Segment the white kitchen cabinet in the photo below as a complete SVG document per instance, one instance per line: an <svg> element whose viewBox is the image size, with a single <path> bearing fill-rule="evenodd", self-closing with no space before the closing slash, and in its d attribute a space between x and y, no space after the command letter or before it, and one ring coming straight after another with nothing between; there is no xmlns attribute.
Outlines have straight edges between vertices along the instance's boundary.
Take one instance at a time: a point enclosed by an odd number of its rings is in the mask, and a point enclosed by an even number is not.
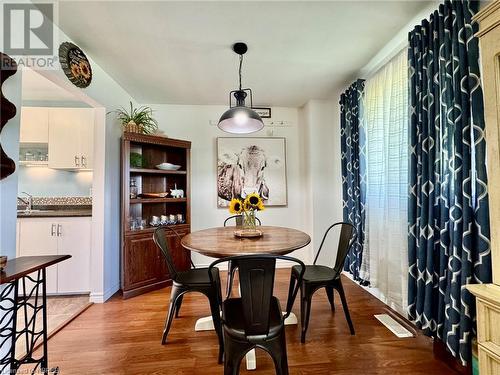
<svg viewBox="0 0 500 375"><path fill-rule="evenodd" d="M71 255L72 257L56 265L47 268L47 293L56 294L86 293L90 291L90 258L91 236L91 217L54 217L50 218L18 218L18 256L50 255Z"/></svg>
<svg viewBox="0 0 500 375"><path fill-rule="evenodd" d="M35 143L39 144L42 143L47 144L49 135L49 109L45 107L21 107L20 143Z"/></svg>
<svg viewBox="0 0 500 375"><path fill-rule="evenodd" d="M19 256L58 255L58 242L56 234L56 227L53 218L28 218L28 219L18 219L18 237L19 241L18 246ZM57 293L57 264L47 268L46 273L46 289L47 293L53 294ZM26 285L27 291L30 290L33 284L31 282ZM30 275L35 281L37 276L36 272Z"/></svg>
<svg viewBox="0 0 500 375"><path fill-rule="evenodd" d="M58 292L63 294L88 292L90 289L90 262L91 234L91 221L89 217L83 218L59 218L57 223L58 227L58 254L68 254L73 257L58 264Z"/></svg>
<svg viewBox="0 0 500 375"><path fill-rule="evenodd" d="M66 169L70 170L87 169L91 169L93 160L93 139L94 117L94 110L86 108L50 108L49 111L49 167L56 169Z"/></svg>
<svg viewBox="0 0 500 375"><path fill-rule="evenodd" d="M93 109L90 109L82 114L82 122L79 131L81 141L79 148L81 156L81 162L82 168L89 169L93 169L94 139L93 140L94 132L94 123L95 113Z"/></svg>

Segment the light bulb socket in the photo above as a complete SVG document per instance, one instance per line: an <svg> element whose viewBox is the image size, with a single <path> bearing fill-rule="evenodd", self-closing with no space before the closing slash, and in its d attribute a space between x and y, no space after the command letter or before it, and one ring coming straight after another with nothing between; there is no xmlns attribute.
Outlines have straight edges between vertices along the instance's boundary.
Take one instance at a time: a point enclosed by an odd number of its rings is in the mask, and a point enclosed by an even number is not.
<svg viewBox="0 0 500 375"><path fill-rule="evenodd" d="M248 48L247 44L243 42L235 42L232 47L233 51L239 55L243 55L247 52Z"/></svg>

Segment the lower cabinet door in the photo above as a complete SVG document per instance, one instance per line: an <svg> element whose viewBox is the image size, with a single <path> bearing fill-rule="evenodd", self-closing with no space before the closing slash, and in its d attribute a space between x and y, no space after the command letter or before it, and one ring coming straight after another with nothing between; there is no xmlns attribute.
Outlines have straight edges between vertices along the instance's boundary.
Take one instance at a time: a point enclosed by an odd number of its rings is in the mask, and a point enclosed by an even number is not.
<svg viewBox="0 0 500 375"><path fill-rule="evenodd" d="M124 290L140 288L154 283L158 281L163 270L162 265L164 261L160 251L154 242L151 234L134 234L125 238L125 251L123 260L124 276L123 284Z"/></svg>
<svg viewBox="0 0 500 375"><path fill-rule="evenodd" d="M52 218L23 218L18 220L18 246L19 256L57 255L57 244L56 221ZM57 285L58 269L59 265L54 265L46 268L46 293L53 294L57 293ZM26 286L26 293L29 293L34 284L27 279ZM33 279L37 279L37 272L30 274ZM22 282L21 284L19 293L24 294Z"/></svg>
<svg viewBox="0 0 500 375"><path fill-rule="evenodd" d="M70 217L66 218L58 218L57 236L58 242L58 255L72 255L70 258L58 264L58 280L57 285L58 293L62 294L81 293L86 293L90 291L90 261L91 239L91 217Z"/></svg>

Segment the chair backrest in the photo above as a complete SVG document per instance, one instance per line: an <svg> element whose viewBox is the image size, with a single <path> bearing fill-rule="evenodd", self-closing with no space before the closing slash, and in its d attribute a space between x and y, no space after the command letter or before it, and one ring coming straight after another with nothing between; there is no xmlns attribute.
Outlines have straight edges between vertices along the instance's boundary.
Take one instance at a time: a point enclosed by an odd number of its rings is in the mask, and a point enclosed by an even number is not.
<svg viewBox="0 0 500 375"><path fill-rule="evenodd" d="M300 268L300 272L295 286L288 296L285 318L290 314L292 306L300 286L305 269L304 263L296 258L266 254L255 254L229 257L220 259L212 263L209 268L209 274L212 279L212 270L218 263L230 261L239 268L240 291L243 306L245 334L248 336L257 335L264 335L269 333L269 328L271 301L273 294L274 283L276 264L276 260L280 259L296 263Z"/></svg>
<svg viewBox="0 0 500 375"><path fill-rule="evenodd" d="M153 235L153 239L156 244L162 252L166 262L171 277L174 281L178 279L177 278L178 273L175 267L171 253L166 234L164 233L168 230L172 232L180 239L180 235L170 226L161 226L155 230Z"/></svg>
<svg viewBox="0 0 500 375"><path fill-rule="evenodd" d="M243 220L241 215L234 215L225 219L224 224L223 226L226 227L231 220L234 219L235 221L236 226L242 226L242 224ZM261 222L261 220L257 217L255 217L256 221L256 222L258 225L262 225Z"/></svg>
<svg viewBox="0 0 500 375"><path fill-rule="evenodd" d="M319 248L315 258L313 264L315 264L319 256L325 241L331 229L335 227L340 225L341 229L339 238L337 254L334 269L337 274L340 274L342 271L344 263L348 253L352 246L355 242L357 237L355 228L352 224L345 222L339 222L332 225L326 230Z"/></svg>

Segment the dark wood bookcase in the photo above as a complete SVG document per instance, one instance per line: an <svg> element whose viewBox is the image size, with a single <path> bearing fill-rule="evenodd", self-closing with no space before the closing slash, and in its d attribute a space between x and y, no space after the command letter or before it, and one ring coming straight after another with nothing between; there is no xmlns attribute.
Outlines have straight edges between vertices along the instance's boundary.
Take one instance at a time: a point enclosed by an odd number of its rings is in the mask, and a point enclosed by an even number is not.
<svg viewBox="0 0 500 375"><path fill-rule="evenodd" d="M150 226L152 216L171 215L182 214L185 220L183 224L173 224L173 228L182 236L190 232L190 154L191 142L182 140L125 132L122 137L121 154L122 176L121 180L122 188L121 200L122 204L122 245L121 268L121 285L124 298L128 298L170 285L171 279L162 254L153 241L153 234L155 227ZM190 254L183 249L177 236L167 233L174 261L178 270L185 270L190 268ZM173 198L169 196L165 198L157 198L141 197L140 194L151 193L169 192L176 187L184 190L184 198ZM130 156L131 152L141 154L143 159L141 168L130 166ZM164 162L180 165L180 170L157 170L154 166ZM131 229L131 221L139 218L146 220L147 226L142 229ZM139 197L130 199L130 184L131 178L135 180Z"/></svg>

